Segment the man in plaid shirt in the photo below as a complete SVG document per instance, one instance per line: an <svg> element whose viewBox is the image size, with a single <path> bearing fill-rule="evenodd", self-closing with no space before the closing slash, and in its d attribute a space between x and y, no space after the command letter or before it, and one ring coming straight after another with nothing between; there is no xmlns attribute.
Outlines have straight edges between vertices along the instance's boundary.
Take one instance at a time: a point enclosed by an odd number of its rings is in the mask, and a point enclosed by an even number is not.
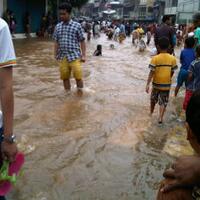
<svg viewBox="0 0 200 200"><path fill-rule="evenodd" d="M71 73L72 71L75 79L76 79L77 87L79 92L82 91L83 86L82 73L81 61L85 63L86 50L85 39L83 30L80 24L76 22L73 21L70 16L72 10L72 6L68 3L63 3L63 4L59 6L61 22L56 25L53 37L55 41L55 58L59 61L60 69L60 76L63 81L64 87L66 91L70 91L71 87L70 80Z"/></svg>

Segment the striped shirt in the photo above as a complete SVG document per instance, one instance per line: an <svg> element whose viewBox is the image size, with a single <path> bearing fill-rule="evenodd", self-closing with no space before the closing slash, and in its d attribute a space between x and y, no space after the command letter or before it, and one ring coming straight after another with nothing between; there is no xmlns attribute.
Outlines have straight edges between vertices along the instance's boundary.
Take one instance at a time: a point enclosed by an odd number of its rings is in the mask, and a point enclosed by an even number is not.
<svg viewBox="0 0 200 200"><path fill-rule="evenodd" d="M1 18L0 19L0 68L5 67L12 66L16 65L16 58L13 44L12 39L9 28L6 22Z"/></svg>
<svg viewBox="0 0 200 200"><path fill-rule="evenodd" d="M58 47L57 58L59 60L61 60L66 57L69 62L70 62L77 59L81 57L80 42L85 41L84 32L80 24L71 20L67 23L61 22L57 24L54 31L53 38L58 44L59 48Z"/></svg>
<svg viewBox="0 0 200 200"><path fill-rule="evenodd" d="M197 58L196 60L192 62L188 71L190 72L188 73L192 73L193 79L191 85L192 83L192 90L195 91L200 89L200 58Z"/></svg>
<svg viewBox="0 0 200 200"><path fill-rule="evenodd" d="M150 70L154 72L153 79L153 87L160 90L170 90L171 84L172 71L173 73L174 71L174 70L178 68L176 62L176 58L173 56L167 53L161 53L153 57L149 66Z"/></svg>

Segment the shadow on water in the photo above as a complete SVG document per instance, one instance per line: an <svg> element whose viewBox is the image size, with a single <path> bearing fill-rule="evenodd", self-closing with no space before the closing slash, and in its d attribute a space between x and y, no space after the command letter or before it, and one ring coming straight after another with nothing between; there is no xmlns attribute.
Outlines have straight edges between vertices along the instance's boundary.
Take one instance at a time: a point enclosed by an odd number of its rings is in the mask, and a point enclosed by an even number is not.
<svg viewBox="0 0 200 200"><path fill-rule="evenodd" d="M145 82L148 74L148 65L150 58L148 51L141 54L132 46L129 38L123 45L115 44L115 50L108 49L111 42L103 37L88 43L88 61L83 65L84 73L84 80L86 88L82 98L77 97L74 87L70 95L65 94L59 75L57 64L53 58L53 43L49 41L43 41L35 39L29 40L20 40L15 43L19 64L14 73L15 103L15 130L19 136L19 146L27 155L23 175L9 197L16 200L114 200L118 199L123 200L140 200L144 199L148 200L155 199L157 186L162 178L163 171L177 155L191 152L185 140L183 123L176 120L177 118L174 106L179 103L172 101L169 107L166 117L166 123L161 127L157 125L156 113L152 119L148 115L149 96L144 93ZM91 57L98 43L103 44L103 57Z"/></svg>

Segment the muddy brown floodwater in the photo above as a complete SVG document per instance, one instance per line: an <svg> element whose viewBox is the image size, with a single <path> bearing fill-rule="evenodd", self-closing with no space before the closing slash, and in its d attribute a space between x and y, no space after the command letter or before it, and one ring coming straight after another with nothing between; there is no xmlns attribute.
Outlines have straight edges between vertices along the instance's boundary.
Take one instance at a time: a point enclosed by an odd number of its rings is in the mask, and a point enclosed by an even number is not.
<svg viewBox="0 0 200 200"><path fill-rule="evenodd" d="M157 187L162 178L163 170L180 154L191 154L192 152L186 140L186 135L184 127L184 116L181 110L183 91L177 99L171 96L170 102L163 127L157 124L157 110L152 119L148 116L149 110L149 96L144 92L146 80L149 71L148 64L150 60L149 49L143 53L139 53L131 44L130 37L122 45L108 41L103 35L100 39L94 40L87 44L88 53L88 59L84 65L84 73L85 91L83 97L78 97L74 86L71 95L66 95L59 77L58 67L53 57L53 41L33 39L29 40L16 40L15 45L18 58L18 65L14 71L15 107L15 132L18 136L19 149L26 153L26 161L23 175L19 179L18 183L9 196L13 200L151 200L155 199ZM97 57L92 56L97 44L103 44L103 57ZM111 43L115 44L115 49L108 48Z"/></svg>

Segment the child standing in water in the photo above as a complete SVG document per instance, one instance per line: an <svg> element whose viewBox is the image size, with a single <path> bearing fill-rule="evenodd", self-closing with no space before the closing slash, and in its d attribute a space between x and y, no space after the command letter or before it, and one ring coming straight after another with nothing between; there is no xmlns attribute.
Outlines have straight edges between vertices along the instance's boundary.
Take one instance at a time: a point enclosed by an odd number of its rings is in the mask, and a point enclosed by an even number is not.
<svg viewBox="0 0 200 200"><path fill-rule="evenodd" d="M150 113L152 116L156 104L159 103L160 108L159 117L159 123L162 124L163 120L164 113L165 113L169 98L171 83L171 79L174 73L174 70L177 69L176 58L168 53L168 49L170 44L169 39L165 37L161 37L158 41L159 54L153 57L149 66L150 70L150 71L147 82L146 88L146 92L149 93L150 85L151 81L153 86L151 94L151 98L150 105L151 103L150 109Z"/></svg>
<svg viewBox="0 0 200 200"><path fill-rule="evenodd" d="M185 83L186 89L185 95L185 99L183 105L183 109L185 110L188 103L188 101L192 94L192 86L193 88L191 81L189 84L188 79L188 70L191 64L195 59L195 50L193 49L195 44L195 39L192 37L190 37L185 40L185 47L181 52L180 58L181 66L178 76L177 81L177 85L175 89L175 95L176 97L178 93L180 88L182 87L183 83Z"/></svg>

